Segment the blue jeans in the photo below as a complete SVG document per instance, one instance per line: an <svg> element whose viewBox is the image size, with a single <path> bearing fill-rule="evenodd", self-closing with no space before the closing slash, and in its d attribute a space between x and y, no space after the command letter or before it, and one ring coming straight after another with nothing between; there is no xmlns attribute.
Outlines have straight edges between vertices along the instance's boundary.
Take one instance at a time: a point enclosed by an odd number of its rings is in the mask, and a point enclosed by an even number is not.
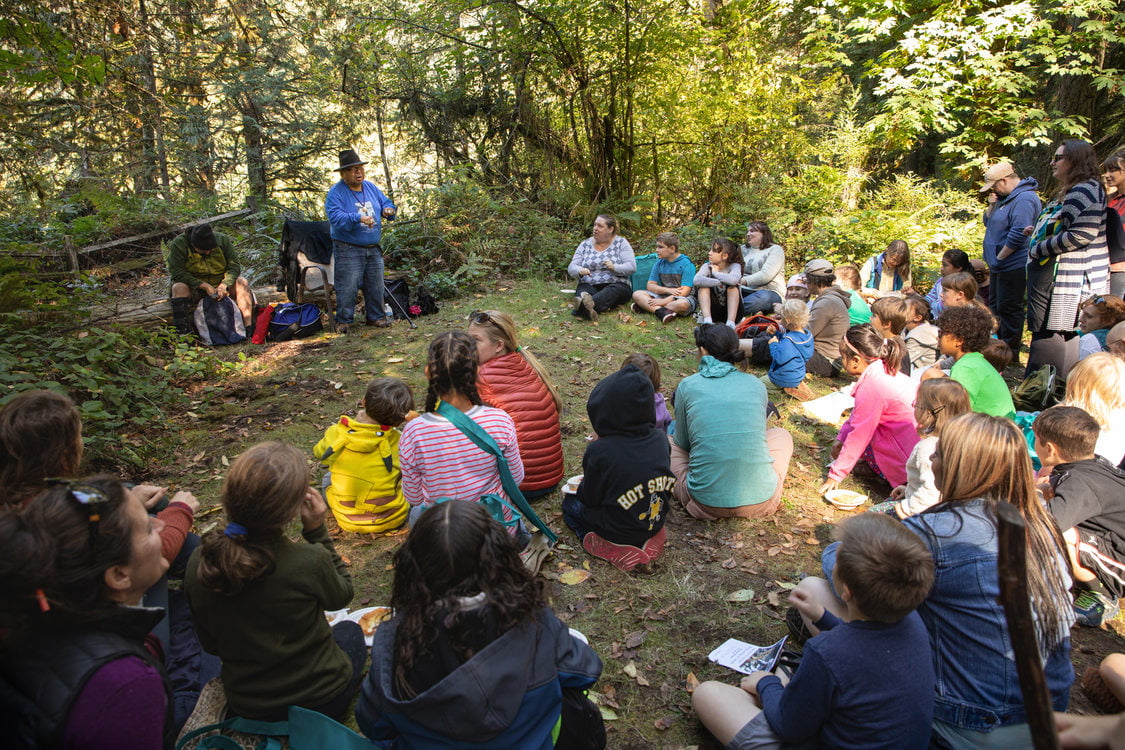
<svg viewBox="0 0 1125 750"><path fill-rule="evenodd" d="M366 320L371 323L384 317L384 262L380 246L364 247L333 239L334 267L334 284L337 298L336 309L336 323L347 325L354 321L357 289L362 286Z"/></svg>
<svg viewBox="0 0 1125 750"><path fill-rule="evenodd" d="M742 315L747 316L758 314L773 315L773 305L783 302L781 296L771 290L764 290L748 291L742 288Z"/></svg>

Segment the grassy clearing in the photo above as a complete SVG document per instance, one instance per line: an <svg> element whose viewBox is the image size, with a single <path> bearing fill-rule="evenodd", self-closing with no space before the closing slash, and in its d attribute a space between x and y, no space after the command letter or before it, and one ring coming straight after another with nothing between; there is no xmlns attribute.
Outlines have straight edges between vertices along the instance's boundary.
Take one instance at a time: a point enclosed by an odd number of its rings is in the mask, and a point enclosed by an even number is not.
<svg viewBox="0 0 1125 750"><path fill-rule="evenodd" d="M788 403L781 403L782 424L794 434L795 450L781 510L772 518L706 524L673 509L668 521L668 550L650 575L629 575L586 555L561 520L558 493L536 505L564 542L544 566L558 614L589 637L606 664L597 692L618 718L608 722L610 748L718 747L690 713L689 678L736 681L738 675L708 662L706 654L730 636L761 644L774 641L786 632L782 621L787 587L809 574L819 574L819 551L831 536L831 525L845 516L815 496L835 429L806 419ZM354 412L369 379L385 374L404 378L412 387L419 406L424 401L425 348L434 333L465 326L468 313L475 309L504 309L520 324L520 343L534 351L554 378L565 401L562 427L567 476L579 473L589 427L584 404L592 387L633 351L647 351L661 362L665 395L697 368L690 321L682 319L664 327L652 317L612 312L593 324L572 319L561 282L500 283L490 293L445 303L439 314L418 320L416 331L399 321L389 332L371 328L347 337L330 335L267 347L234 347L223 354L236 360L240 350L254 355L235 378L201 387L181 422L176 460L155 468L153 478L197 492L205 507L198 525L203 531L221 520L217 505L221 478L228 462L249 445L267 438L288 441L308 451L340 414ZM360 535L338 532L337 547L352 566L357 593L353 606L387 602L392 574L391 556L406 532L383 536ZM1109 650L1125 650L1121 637L1103 634L1111 640L1089 644L1081 658L1092 664ZM556 580L563 571L579 566L592 574L585 582L567 587ZM727 602L727 595L748 588L755 592L749 602ZM832 389L826 380L811 383L819 394ZM844 487L872 491L852 477Z"/></svg>

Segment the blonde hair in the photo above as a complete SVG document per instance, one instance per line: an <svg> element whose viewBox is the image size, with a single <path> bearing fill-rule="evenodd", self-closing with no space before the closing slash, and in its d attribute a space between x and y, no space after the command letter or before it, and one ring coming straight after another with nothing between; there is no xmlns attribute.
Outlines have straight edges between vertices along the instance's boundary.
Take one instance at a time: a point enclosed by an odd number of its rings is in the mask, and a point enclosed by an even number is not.
<svg viewBox="0 0 1125 750"><path fill-rule="evenodd" d="M1067 379L1064 404L1081 408L1094 417L1102 429L1108 429L1115 413L1125 408L1125 361L1107 352L1098 352L1090 355L1081 360L1070 372Z"/></svg>
<svg viewBox="0 0 1125 750"><path fill-rule="evenodd" d="M519 352L528 364L535 372L547 388L555 404L557 410L561 413L563 405L561 398L548 372L533 354L518 344L516 336L516 325L513 318L505 312L496 310L484 310L470 315L470 324L479 327L492 343L499 342L503 344L506 353Z"/></svg>
<svg viewBox="0 0 1125 750"><path fill-rule="evenodd" d="M790 299L783 302L781 310L781 318L787 329L792 330L805 330L810 318L807 304L803 300Z"/></svg>
<svg viewBox="0 0 1125 750"><path fill-rule="evenodd" d="M949 509L979 498L983 500L989 517L995 524L997 503L1010 502L1020 512L1027 525L1026 578L1041 648L1047 652L1067 637L1072 616L1069 595L1070 580L1064 569L1066 547L1056 523L1036 494L1033 471L1024 437L1010 420L971 411L952 420L944 426L936 451L941 463L941 503L922 514Z"/></svg>

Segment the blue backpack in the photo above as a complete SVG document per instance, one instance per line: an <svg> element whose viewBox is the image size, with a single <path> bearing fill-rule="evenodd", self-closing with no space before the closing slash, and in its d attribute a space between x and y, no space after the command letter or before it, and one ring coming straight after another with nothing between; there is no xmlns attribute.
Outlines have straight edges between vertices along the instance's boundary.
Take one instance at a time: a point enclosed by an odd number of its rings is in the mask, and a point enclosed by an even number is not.
<svg viewBox="0 0 1125 750"><path fill-rule="evenodd" d="M311 336L321 331L323 327L320 309L314 304L308 303L298 304L287 302L276 305L268 327L268 340L278 342Z"/></svg>
<svg viewBox="0 0 1125 750"><path fill-rule="evenodd" d="M245 326L241 313L233 299L228 296L221 299L210 297L204 297L196 308L194 316L195 326L203 344L213 346L230 345L240 343L247 338Z"/></svg>

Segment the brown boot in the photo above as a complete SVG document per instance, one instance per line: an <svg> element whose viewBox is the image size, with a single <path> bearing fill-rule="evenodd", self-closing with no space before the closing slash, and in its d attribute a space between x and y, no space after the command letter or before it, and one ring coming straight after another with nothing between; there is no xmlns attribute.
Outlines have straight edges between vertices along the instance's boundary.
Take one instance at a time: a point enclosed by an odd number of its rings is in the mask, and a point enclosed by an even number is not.
<svg viewBox="0 0 1125 750"><path fill-rule="evenodd" d="M788 395L802 402L806 401L814 397L813 393L806 382L802 381L797 387L791 388L784 388L783 391Z"/></svg>

